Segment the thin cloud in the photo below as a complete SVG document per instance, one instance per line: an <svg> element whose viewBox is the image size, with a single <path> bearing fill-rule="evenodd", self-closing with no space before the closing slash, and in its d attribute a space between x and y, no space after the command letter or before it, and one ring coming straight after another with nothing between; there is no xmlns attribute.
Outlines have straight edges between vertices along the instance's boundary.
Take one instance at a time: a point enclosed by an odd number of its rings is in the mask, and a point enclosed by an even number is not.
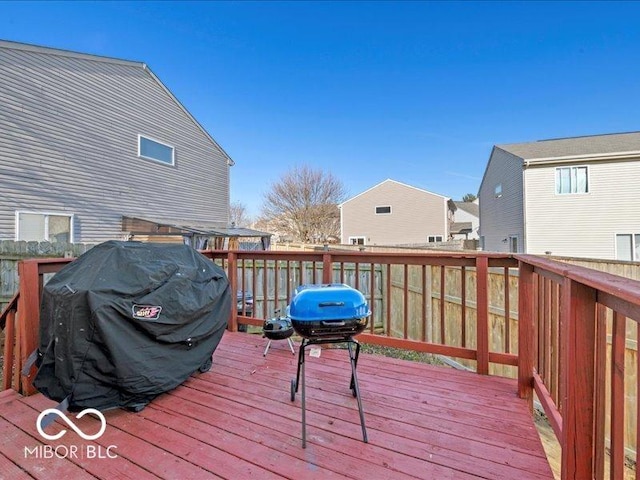
<svg viewBox="0 0 640 480"><path fill-rule="evenodd" d="M452 176L464 178L472 180L481 180L481 177L474 176L462 173L449 171L447 171L443 172L447 175Z"/></svg>

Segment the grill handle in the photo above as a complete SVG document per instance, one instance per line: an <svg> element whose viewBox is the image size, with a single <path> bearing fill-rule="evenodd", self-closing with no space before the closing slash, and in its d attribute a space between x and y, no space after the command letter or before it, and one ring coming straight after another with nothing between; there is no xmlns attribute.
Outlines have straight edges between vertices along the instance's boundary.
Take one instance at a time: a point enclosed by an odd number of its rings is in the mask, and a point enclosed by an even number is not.
<svg viewBox="0 0 640 480"><path fill-rule="evenodd" d="M332 320L328 321L321 321L321 324L324 326L332 327L339 326L344 326L345 324L346 323L342 320Z"/></svg>
<svg viewBox="0 0 640 480"><path fill-rule="evenodd" d="M341 307L345 305L345 302L335 301L325 301L327 302L322 302L318 303L318 306L321 307Z"/></svg>

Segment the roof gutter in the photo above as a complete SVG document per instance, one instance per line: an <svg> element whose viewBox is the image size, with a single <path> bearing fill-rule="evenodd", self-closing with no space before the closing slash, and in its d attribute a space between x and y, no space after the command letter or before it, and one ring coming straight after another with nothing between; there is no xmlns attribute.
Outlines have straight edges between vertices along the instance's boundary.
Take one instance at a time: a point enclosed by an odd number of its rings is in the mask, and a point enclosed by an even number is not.
<svg viewBox="0 0 640 480"><path fill-rule="evenodd" d="M640 155L640 151L629 151L627 152L613 152L604 154L574 155L552 157L532 158L524 159L524 164L525 168L532 165L559 163L567 163L579 161L592 161L596 160L600 161L617 160L626 160L637 159Z"/></svg>

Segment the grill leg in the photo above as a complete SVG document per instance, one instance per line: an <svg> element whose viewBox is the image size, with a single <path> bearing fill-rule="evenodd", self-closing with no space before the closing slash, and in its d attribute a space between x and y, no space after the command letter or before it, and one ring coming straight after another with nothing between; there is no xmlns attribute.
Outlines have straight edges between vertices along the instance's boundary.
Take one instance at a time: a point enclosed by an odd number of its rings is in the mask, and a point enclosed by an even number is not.
<svg viewBox="0 0 640 480"><path fill-rule="evenodd" d="M366 430L365 421L362 403L358 383L357 376L356 372L357 360L359 354L360 344L354 341L348 341L348 347L350 360L352 371L352 387L354 390L358 405L359 413L361 423L363 438L364 443L368 443L368 439ZM356 343L356 351L354 355L352 343Z"/></svg>
<svg viewBox="0 0 640 480"><path fill-rule="evenodd" d="M295 390L296 394L298 392L298 388L300 384L300 375L301 367L304 363L304 352L307 345L305 339L303 339L300 346L296 378L296 385Z"/></svg>
<svg viewBox="0 0 640 480"><path fill-rule="evenodd" d="M305 371L304 358L301 365L302 373L301 371L302 377L301 407L302 409L302 447L306 449L306 408L305 375Z"/></svg>
<svg viewBox="0 0 640 480"><path fill-rule="evenodd" d="M295 352L292 340L288 337L287 339L288 343L293 355L295 355Z"/></svg>
<svg viewBox="0 0 640 480"><path fill-rule="evenodd" d="M267 356L266 355L269 349L271 344L271 340L269 339L266 347L264 351L263 356Z"/></svg>
<svg viewBox="0 0 640 480"><path fill-rule="evenodd" d="M348 343L350 359L352 355L351 348L352 343L356 345L356 349L354 363L354 371L356 367L357 369L357 364L359 356L360 349L360 345L358 341L354 339L350 339ZM354 397L355 395L355 386L354 377L353 373L352 373L350 385L350 389L354 392Z"/></svg>

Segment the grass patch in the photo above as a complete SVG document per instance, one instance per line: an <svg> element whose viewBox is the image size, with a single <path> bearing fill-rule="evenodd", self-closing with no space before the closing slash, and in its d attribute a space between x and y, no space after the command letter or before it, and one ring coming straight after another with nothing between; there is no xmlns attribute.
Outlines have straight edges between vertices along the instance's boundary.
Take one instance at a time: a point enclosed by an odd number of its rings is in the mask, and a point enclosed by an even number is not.
<svg viewBox="0 0 640 480"><path fill-rule="evenodd" d="M432 354L403 349L372 344L361 344L361 353L374 354L404 360L414 361L433 365L446 366L446 364L438 358L438 356ZM341 348L346 348L346 346L336 344Z"/></svg>

